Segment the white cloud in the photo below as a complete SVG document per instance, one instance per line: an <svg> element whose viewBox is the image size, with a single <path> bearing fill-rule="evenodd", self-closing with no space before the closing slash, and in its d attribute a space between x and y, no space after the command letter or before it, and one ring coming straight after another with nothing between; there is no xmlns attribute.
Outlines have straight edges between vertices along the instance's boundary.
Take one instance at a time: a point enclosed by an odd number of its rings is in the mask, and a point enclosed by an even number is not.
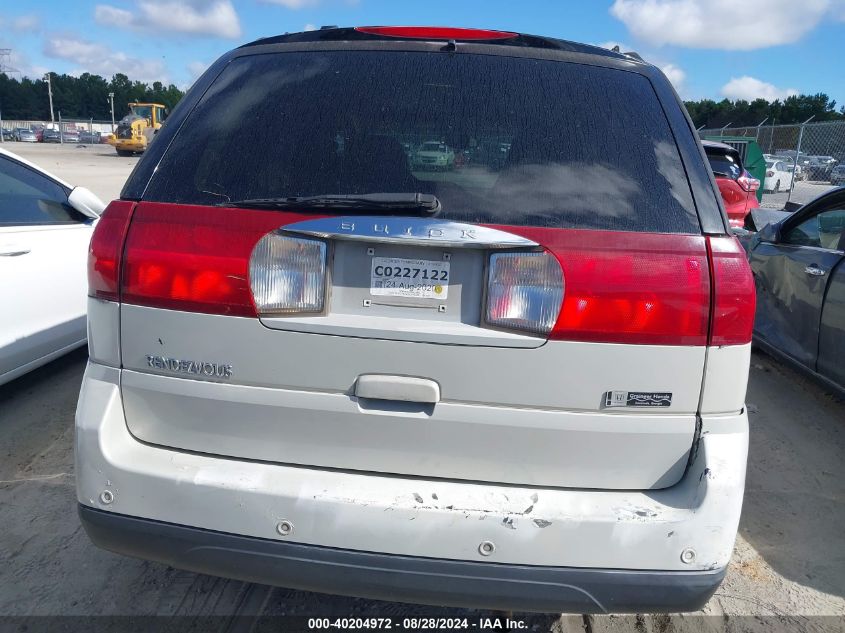
<svg viewBox="0 0 845 633"><path fill-rule="evenodd" d="M684 70L672 63L668 63L659 67L673 85L676 90L680 92L686 78L686 74Z"/></svg>
<svg viewBox="0 0 845 633"><path fill-rule="evenodd" d="M34 14L28 14L19 16L13 19L11 23L12 30L18 33L33 32L37 30L40 25L40 18Z"/></svg>
<svg viewBox="0 0 845 633"><path fill-rule="evenodd" d="M198 78L209 66L209 64L199 61L194 61L189 63L188 63L186 67L191 77L192 81Z"/></svg>
<svg viewBox="0 0 845 633"><path fill-rule="evenodd" d="M123 52L112 50L103 44L84 40L69 36L59 36L45 38L43 51L46 56L71 62L74 66L70 74L77 75L87 72L109 78L116 73L126 74L130 79L146 82L160 81L166 84L170 81L163 64L160 60L135 58Z"/></svg>
<svg viewBox="0 0 845 633"><path fill-rule="evenodd" d="M316 6L320 0L263 0L268 3L280 5L293 10Z"/></svg>
<svg viewBox="0 0 845 633"><path fill-rule="evenodd" d="M304 24L303 31L313 31L317 30L317 26L311 23Z"/></svg>
<svg viewBox="0 0 845 633"><path fill-rule="evenodd" d="M840 0L741 0L615 0L610 10L611 14L623 22L634 36L653 45L675 45L684 47L735 50L750 50L796 42L818 25L825 15L841 10Z"/></svg>
<svg viewBox="0 0 845 633"><path fill-rule="evenodd" d="M97 5L94 12L95 21L102 25L139 30L160 32L164 31L229 38L238 38L242 33L239 18L230 0L137 0L134 12L109 5Z"/></svg>
<svg viewBox="0 0 845 633"><path fill-rule="evenodd" d="M798 94L798 90L791 88L782 89L774 85L749 76L741 76L743 77L733 78L721 88L721 94L725 97L732 100L740 100L752 101L757 98L761 98L771 101L784 98Z"/></svg>

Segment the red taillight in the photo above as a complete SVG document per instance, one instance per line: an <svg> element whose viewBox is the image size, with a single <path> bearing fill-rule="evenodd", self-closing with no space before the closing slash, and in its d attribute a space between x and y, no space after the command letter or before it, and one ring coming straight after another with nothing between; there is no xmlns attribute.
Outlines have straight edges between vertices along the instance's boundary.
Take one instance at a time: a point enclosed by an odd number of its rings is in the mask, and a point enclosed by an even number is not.
<svg viewBox="0 0 845 633"><path fill-rule="evenodd" d="M754 321L756 298L755 284L745 251L736 237L707 237L713 283L713 304L712 323L709 344L715 346L746 344L751 341Z"/></svg>
<svg viewBox="0 0 845 633"><path fill-rule="evenodd" d="M749 192L755 192L759 189L760 185L760 181L754 178L747 174L745 174L737 178L737 182L744 191Z"/></svg>
<svg viewBox="0 0 845 633"><path fill-rule="evenodd" d="M705 240L702 236L650 234L600 231L532 229L508 229L541 243L557 257L563 270L564 298L558 319L549 337L553 339L617 343L675 345L705 345L707 341L710 297L710 283Z"/></svg>
<svg viewBox="0 0 845 633"><path fill-rule="evenodd" d="M444 40L460 40L464 41L477 40L494 40L509 39L517 37L517 33L492 30L449 27L397 26L372 26L370 27L356 27L355 30L359 32L390 37L413 39Z"/></svg>
<svg viewBox="0 0 845 633"><path fill-rule="evenodd" d="M89 296L101 299L119 301L119 278L123 245L135 202L117 200L110 203L98 221L90 242L88 260L88 274Z"/></svg>
<svg viewBox="0 0 845 633"><path fill-rule="evenodd" d="M140 203L135 211L126 241L121 299L124 303L180 310L238 316L257 316L249 284L249 259L255 245L267 233L301 216L267 211L149 203Z"/></svg>

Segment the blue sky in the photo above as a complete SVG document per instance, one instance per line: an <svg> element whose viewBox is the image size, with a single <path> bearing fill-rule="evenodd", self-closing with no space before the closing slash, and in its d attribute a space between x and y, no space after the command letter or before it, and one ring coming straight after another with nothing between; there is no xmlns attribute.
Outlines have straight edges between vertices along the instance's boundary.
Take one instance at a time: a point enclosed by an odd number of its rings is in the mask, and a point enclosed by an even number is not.
<svg viewBox="0 0 845 633"><path fill-rule="evenodd" d="M271 0L33 0L23 3L4 0L0 15L0 48L13 48L10 66L33 78L47 71L77 74L87 71L107 76L119 71L141 81L163 80L186 88L213 59L236 45L261 37L323 25L422 24L496 28L551 36L600 45L617 43L663 68L684 98L781 98L789 94L826 92L841 105L845 102L842 40L845 35L845 0L543 0Z"/></svg>

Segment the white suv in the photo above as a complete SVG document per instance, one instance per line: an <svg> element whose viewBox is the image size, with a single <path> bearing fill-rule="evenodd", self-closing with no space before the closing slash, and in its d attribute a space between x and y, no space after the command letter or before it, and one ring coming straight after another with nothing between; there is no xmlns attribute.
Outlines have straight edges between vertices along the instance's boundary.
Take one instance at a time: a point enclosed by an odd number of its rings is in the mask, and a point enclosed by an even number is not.
<svg viewBox="0 0 845 633"><path fill-rule="evenodd" d="M367 26L292 34L257 41L228 53L206 72L174 111L97 227L90 251L89 361L78 406L76 457L80 517L91 539L101 547L197 571L303 589L422 603L525 610L590 612L688 610L700 608L720 583L731 555L742 503L748 435L744 404L754 307L754 285L742 248L732 235L701 146L680 101L661 72L633 57L564 41L497 31ZM435 138L468 158L448 171L416 170L404 148Z"/></svg>

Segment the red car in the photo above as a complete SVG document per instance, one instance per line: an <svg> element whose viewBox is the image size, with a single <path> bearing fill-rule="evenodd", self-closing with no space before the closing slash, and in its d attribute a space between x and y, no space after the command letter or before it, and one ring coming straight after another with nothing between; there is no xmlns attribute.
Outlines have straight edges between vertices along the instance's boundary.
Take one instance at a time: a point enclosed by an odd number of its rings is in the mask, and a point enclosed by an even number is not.
<svg viewBox="0 0 845 633"><path fill-rule="evenodd" d="M739 152L729 145L712 141L702 141L707 157L709 161L722 197L731 227L744 227L746 217L752 209L759 207L756 193L760 186L760 181L754 178L744 169Z"/></svg>

